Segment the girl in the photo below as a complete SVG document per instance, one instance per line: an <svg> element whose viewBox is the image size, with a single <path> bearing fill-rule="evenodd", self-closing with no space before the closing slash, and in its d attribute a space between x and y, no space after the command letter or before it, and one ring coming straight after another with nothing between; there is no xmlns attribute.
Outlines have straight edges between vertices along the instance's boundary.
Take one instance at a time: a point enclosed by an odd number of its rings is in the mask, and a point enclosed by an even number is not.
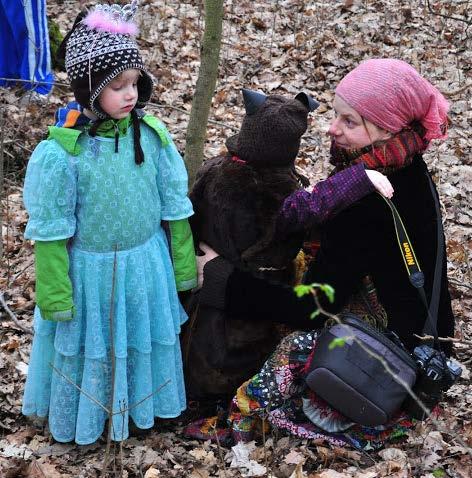
<svg viewBox="0 0 472 478"><path fill-rule="evenodd" d="M187 176L183 162L163 124L140 109L150 99L153 83L143 64L134 36L137 31L132 19L136 11L137 1L124 7L98 5L87 15L80 14L64 41L66 68L77 101L58 111L56 125L49 128L49 138L38 145L29 161L24 188L24 201L30 217L24 237L35 241L37 305L34 320L35 333L23 403L23 414L48 417L51 432L56 441L89 444L100 438L110 409L113 414L112 439L121 440L128 436L128 416L142 429L152 428L154 417L177 417L186 406L179 341L180 326L186 318L176 292L196 286L196 273L193 243L187 219L193 212L187 193ZM160 221L168 222L169 243Z"/></svg>
<svg viewBox="0 0 472 478"><path fill-rule="evenodd" d="M374 59L362 63L342 80L336 90L334 105L336 115L329 130L332 140L331 156L337 172L356 163L387 173L395 191L393 200L401 216L424 274L427 300L431 300L437 245L437 232L435 202L430 188L427 167L421 156L432 140L446 138L448 103L440 92L405 62L392 59ZM410 351L418 342L414 335L422 333L427 313L415 288L410 284L399 249L391 213L388 207L378 195L370 194L327 222L322 231L321 247L304 280L332 285L335 291L334 304L322 304L336 314L346 307L353 307L351 295L359 290L367 274L371 278L369 286L375 285L380 302L372 299L373 320L386 320L380 324L397 333ZM249 437L254 424L253 417L262 414L274 425L304 438L325 439L335 444L350 443L359 447L379 446L391 434L399 436L411 423L401 415L387 427L368 429L354 424L322 402L302 384L308 361L317 359L312 354L316 331L307 333L294 333L283 340L258 374L238 389L230 419L233 429L240 438ZM245 314L256 317L262 312L273 317L289 316L294 320L307 318L316 307L310 296L298 301L292 291L259 280L236 269L227 281L225 306L229 314ZM278 223L281 230L294 231L311 225L316 218L310 193L298 191L285 200ZM444 250L437 325L439 337L454 336L454 324L446 273L446 255ZM447 345L443 347L448 354L452 350ZM311 328L322 324L314 322Z"/></svg>

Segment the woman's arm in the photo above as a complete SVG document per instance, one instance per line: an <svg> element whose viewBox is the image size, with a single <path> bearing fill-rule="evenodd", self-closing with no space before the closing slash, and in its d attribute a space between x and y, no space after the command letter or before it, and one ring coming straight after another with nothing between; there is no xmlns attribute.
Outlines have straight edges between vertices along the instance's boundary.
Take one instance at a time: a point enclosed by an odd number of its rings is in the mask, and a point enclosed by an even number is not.
<svg viewBox="0 0 472 478"><path fill-rule="evenodd" d="M387 197L391 197L393 189L388 179L377 171L367 171L362 163L346 169L315 185L311 194L305 190L299 190L291 194L284 202L277 220L277 232L282 235L305 229L310 229L328 220L342 210L345 209L365 196L377 190Z"/></svg>
<svg viewBox="0 0 472 478"><path fill-rule="evenodd" d="M311 320L310 316L316 308L313 298L309 296L298 298L291 286L287 286L255 277L250 273L239 269L235 267L205 244L200 243L200 248L204 255L197 257L197 266L199 277L203 276L203 283L200 293L199 301L204 305L225 310L229 317L241 320L248 320L253 321L268 320L272 322L283 323L295 328L310 330L320 325L319 322Z"/></svg>

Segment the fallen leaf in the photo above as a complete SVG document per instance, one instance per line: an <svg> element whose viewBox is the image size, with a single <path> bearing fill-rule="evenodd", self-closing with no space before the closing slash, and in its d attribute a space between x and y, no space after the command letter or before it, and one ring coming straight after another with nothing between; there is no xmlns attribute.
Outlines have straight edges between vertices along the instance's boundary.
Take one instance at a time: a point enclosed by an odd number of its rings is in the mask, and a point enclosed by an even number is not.
<svg viewBox="0 0 472 478"><path fill-rule="evenodd" d="M47 458L43 457L38 460L33 461L28 469L27 474L27 478L62 478L63 476L56 468L53 464L47 462Z"/></svg>
<svg viewBox="0 0 472 478"><path fill-rule="evenodd" d="M405 466L407 462L407 456L405 452L404 451L397 448L388 448L381 450L378 454L385 460L399 463L401 466Z"/></svg>
<svg viewBox="0 0 472 478"><path fill-rule="evenodd" d="M209 478L209 471L204 468L196 468L194 469L193 469L189 476L191 478Z"/></svg>
<svg viewBox="0 0 472 478"><path fill-rule="evenodd" d="M289 454L288 453L284 459L285 464L292 464L297 465L301 463L304 463L306 459L305 458L302 454L294 450L291 450Z"/></svg>
<svg viewBox="0 0 472 478"><path fill-rule="evenodd" d="M303 470L303 463L298 463L295 469L289 478L306 478L307 476L305 472Z"/></svg>
<svg viewBox="0 0 472 478"><path fill-rule="evenodd" d="M267 470L264 466L260 465L255 461L248 458L255 447L255 443L256 442L252 441L248 443L240 442L236 445L231 448L233 455L232 460L230 464L230 468L244 468L241 470L241 474L246 477L253 477L261 476L266 474Z"/></svg>
<svg viewBox="0 0 472 478"><path fill-rule="evenodd" d="M35 428L29 427L20 430L12 434L6 435L5 438L8 442L14 445L18 445L23 444L30 439L36 435L37 431Z"/></svg>
<svg viewBox="0 0 472 478"><path fill-rule="evenodd" d="M154 468L155 467L150 467L146 472L144 476L144 478L160 478L160 471Z"/></svg>
<svg viewBox="0 0 472 478"><path fill-rule="evenodd" d="M428 435L424 441L424 448L427 450L431 450L434 452L443 451L448 445L443 439L441 433L438 431L431 431Z"/></svg>
<svg viewBox="0 0 472 478"><path fill-rule="evenodd" d="M335 470L331 469L327 469L319 473L309 475L309 478L351 478L351 474L340 473Z"/></svg>

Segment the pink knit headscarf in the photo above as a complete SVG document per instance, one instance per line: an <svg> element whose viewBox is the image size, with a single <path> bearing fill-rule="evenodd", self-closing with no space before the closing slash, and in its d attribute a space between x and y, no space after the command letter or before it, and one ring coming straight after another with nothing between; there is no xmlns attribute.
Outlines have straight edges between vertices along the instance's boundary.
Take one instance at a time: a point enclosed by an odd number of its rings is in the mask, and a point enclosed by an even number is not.
<svg viewBox="0 0 472 478"><path fill-rule="evenodd" d="M447 137L447 112L449 108L449 104L440 91L425 79L411 66L404 61L393 59L371 59L362 63L343 78L334 92L366 119L385 130L397 133L415 120L419 121L426 131L424 140L443 139Z"/></svg>

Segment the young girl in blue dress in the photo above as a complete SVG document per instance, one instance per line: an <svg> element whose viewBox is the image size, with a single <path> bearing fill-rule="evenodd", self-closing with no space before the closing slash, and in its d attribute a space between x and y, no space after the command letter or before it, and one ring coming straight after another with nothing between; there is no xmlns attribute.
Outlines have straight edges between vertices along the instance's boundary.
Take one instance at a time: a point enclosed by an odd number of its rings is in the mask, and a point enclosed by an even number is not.
<svg viewBox="0 0 472 478"><path fill-rule="evenodd" d="M23 414L48 417L50 431L57 441L91 444L103 433L108 410L113 406L112 439L127 439L129 416L140 429L152 428L155 417L177 417L186 407L179 338L180 326L187 318L176 293L196 286L196 272L193 242L187 219L193 212L187 193L187 175L183 162L163 123L140 110L151 97L153 81L145 69L135 41L136 27L132 20L138 4L134 1L125 7L98 5L86 15L80 15L64 41L66 67L76 101L57 112L55 126L49 128L49 137L37 146L29 162L24 187L24 199L29 215L25 238L35 241L37 307L34 316L34 337L23 403Z"/></svg>

